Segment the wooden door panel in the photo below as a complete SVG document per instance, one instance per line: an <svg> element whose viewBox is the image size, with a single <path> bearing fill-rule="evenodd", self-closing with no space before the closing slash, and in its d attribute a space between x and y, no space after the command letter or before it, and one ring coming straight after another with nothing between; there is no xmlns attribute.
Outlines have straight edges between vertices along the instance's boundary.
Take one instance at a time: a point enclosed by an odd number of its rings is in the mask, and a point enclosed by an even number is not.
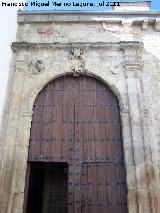
<svg viewBox="0 0 160 213"><path fill-rule="evenodd" d="M60 77L54 81L49 83L38 95L33 108L33 116L31 128L29 155L28 161L67 162L69 165L68 198L68 213L78 213L111 212L118 213L121 211L127 213L127 197L125 175L125 171L123 161L123 154L121 132L120 119L118 101L110 89L99 81L91 77L83 76L76 78L72 76ZM116 186L116 181L124 182ZM86 173L89 176L81 175Z"/></svg>
<svg viewBox="0 0 160 213"><path fill-rule="evenodd" d="M82 200L81 203L82 207L81 208L88 213L91 212L111 213L114 212L118 213L121 212L127 212L127 206L126 197L124 196L127 192L126 193L125 175L124 166L122 165L117 164L99 163L84 163L83 165L82 163L81 182L81 196Z"/></svg>

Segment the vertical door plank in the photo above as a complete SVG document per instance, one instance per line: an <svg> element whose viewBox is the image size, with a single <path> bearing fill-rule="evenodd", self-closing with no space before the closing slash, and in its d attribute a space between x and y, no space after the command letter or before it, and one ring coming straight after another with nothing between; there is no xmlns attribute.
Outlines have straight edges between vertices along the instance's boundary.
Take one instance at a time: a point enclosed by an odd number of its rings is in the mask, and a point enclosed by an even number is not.
<svg viewBox="0 0 160 213"><path fill-rule="evenodd" d="M81 189L80 187L81 191L81 212L86 213L87 213L87 204L88 190L87 179L88 175L87 170L87 164L85 163L84 162L81 166Z"/></svg>
<svg viewBox="0 0 160 213"><path fill-rule="evenodd" d="M105 165L106 167L105 163L98 163L96 164L97 172L97 208L98 208L97 212L105 212L107 207L107 203L106 188L106 170Z"/></svg>

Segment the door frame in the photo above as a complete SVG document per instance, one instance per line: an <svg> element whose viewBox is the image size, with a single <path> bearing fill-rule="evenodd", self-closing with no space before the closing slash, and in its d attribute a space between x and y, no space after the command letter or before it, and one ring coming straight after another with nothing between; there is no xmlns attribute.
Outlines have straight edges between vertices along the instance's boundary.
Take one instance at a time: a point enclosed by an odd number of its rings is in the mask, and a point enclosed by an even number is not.
<svg viewBox="0 0 160 213"><path fill-rule="evenodd" d="M99 80L106 85L109 86L118 99L119 101L122 133L123 146L124 156L124 162L126 171L126 175L128 195L128 204L129 212L135 209L135 212L144 212L140 210L143 209L142 204L147 202L147 209L148 207L148 198L142 200L145 202L141 202L142 198L148 196L148 188L144 191L138 190L138 185L137 180L139 183L141 177L136 175L139 168L139 164L135 164L134 153L138 151L136 146L136 134L133 135L132 132L133 128L135 130L136 126L131 122L131 116L133 120L133 115L136 110L133 104L132 111L132 115L130 112L130 106L128 102L128 97L133 94L129 94L127 89L127 95L117 86L117 82L113 83L109 76L105 77L100 74L97 75L92 73L87 73L85 74L95 78ZM32 111L35 99L40 91L51 81L61 76L65 76L71 73L63 73L60 75L54 75L54 77L47 76L46 78L41 79L41 82L37 82L29 88L28 94L24 102L24 106L21 110L21 118L24 122L20 122L21 126L21 129L24 128L26 133L24 138L24 142L25 146L23 149L25 153L23 157L25 164L25 173L20 177L24 179L23 180L21 186L23 191L25 187L24 183L26 174L27 166L28 150L28 146L30 134L30 129L33 111ZM12 189L9 199L11 202L12 200L11 204L8 208L8 210L14 206L14 189ZM13 182L19 178L19 176L15 167L14 171L14 175ZM143 174L146 174L147 170L143 168ZM24 201L24 190L23 192L21 197ZM124 84L126 84L126 79L124 79ZM158 200L157 194L155 195ZM139 94L137 90L137 96ZM20 152L17 152L20 156ZM155 171L157 171L156 168L155 166ZM21 204L22 209L23 204ZM147 117L147 112L146 115Z"/></svg>

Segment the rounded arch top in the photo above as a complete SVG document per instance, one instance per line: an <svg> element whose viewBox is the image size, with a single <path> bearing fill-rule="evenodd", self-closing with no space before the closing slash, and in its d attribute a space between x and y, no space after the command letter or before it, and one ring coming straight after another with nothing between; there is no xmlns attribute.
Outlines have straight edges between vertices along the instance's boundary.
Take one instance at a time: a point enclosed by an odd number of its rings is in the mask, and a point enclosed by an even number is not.
<svg viewBox="0 0 160 213"><path fill-rule="evenodd" d="M73 136L74 137L72 133L78 137L80 133L80 141L85 144L85 141L81 139L86 136L87 143L91 140L96 142L114 140L121 142L120 129L120 117L118 100L111 89L103 83L92 76L82 75L76 78L70 75L66 76L62 76L47 84L38 94L33 106L33 111L30 140L31 144L31 147L37 149L36 142L40 141L42 145L46 146L47 141L58 143L63 139L67 144ZM47 158L46 153L43 153L43 149L39 148L38 155L40 161L44 156L44 161ZM29 160L37 159L37 157L31 149ZM121 162L122 157L122 153L118 157ZM54 150L51 156L56 156ZM85 153L83 153L83 159L85 159ZM114 152L114 160L117 158ZM61 139L57 141L58 136ZM79 129L77 132L75 128ZM58 160L58 155L56 159Z"/></svg>
<svg viewBox="0 0 160 213"><path fill-rule="evenodd" d="M47 76L46 78L41 79L41 81L40 82L36 82L36 86L35 83L32 88L28 91L28 95L26 95L26 97L24 101L25 110L27 106L27 111L29 111L32 113L34 103L39 93L50 83L56 81L54 80L64 77L71 76L73 75L71 73L63 74L57 75L53 77L52 78ZM126 111L126 107L127 108L125 104L125 98L118 87L116 83L112 82L109 78L104 78L100 76L96 75L92 73L85 73L85 74L81 76L87 76L93 79L95 79L100 82L111 90L114 95L117 99L119 104L120 110L121 112ZM78 77L80 76L76 77L74 78L80 78Z"/></svg>

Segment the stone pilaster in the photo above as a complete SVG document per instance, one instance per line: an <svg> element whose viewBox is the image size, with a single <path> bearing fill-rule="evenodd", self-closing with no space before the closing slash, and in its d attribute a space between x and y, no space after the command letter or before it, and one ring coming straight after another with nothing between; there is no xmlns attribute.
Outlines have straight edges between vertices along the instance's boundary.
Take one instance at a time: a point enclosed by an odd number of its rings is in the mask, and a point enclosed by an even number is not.
<svg viewBox="0 0 160 213"><path fill-rule="evenodd" d="M143 69L143 63L141 59L142 51L142 47L137 47L133 48L124 47L123 52L124 50L124 58L123 65L125 69L127 89L128 89L128 98L130 113L131 123L132 139L134 154L134 160L136 171L137 190L138 202L138 207L139 213L145 212L146 213L156 213L160 212L159 207L159 199L158 172L158 168L155 157L152 156L156 153L155 146L152 145L151 140L152 135L151 133L151 129L148 124L149 120L148 114L146 109L144 109L143 96L141 90L141 83L140 76Z"/></svg>
<svg viewBox="0 0 160 213"><path fill-rule="evenodd" d="M140 213L144 212L146 213L150 213L150 209L148 193L148 181L145 154L143 137L142 128L141 115L139 99L140 94L139 79L137 76L137 72L141 72L142 70L142 64L139 57L137 55L138 51L139 53L139 48L132 48L124 47L123 52L124 50L124 58L123 65L125 69L126 79L127 88L128 92L128 99L130 112L131 126L131 131L133 147L134 157L134 161L136 173L137 196L138 202L138 212Z"/></svg>

